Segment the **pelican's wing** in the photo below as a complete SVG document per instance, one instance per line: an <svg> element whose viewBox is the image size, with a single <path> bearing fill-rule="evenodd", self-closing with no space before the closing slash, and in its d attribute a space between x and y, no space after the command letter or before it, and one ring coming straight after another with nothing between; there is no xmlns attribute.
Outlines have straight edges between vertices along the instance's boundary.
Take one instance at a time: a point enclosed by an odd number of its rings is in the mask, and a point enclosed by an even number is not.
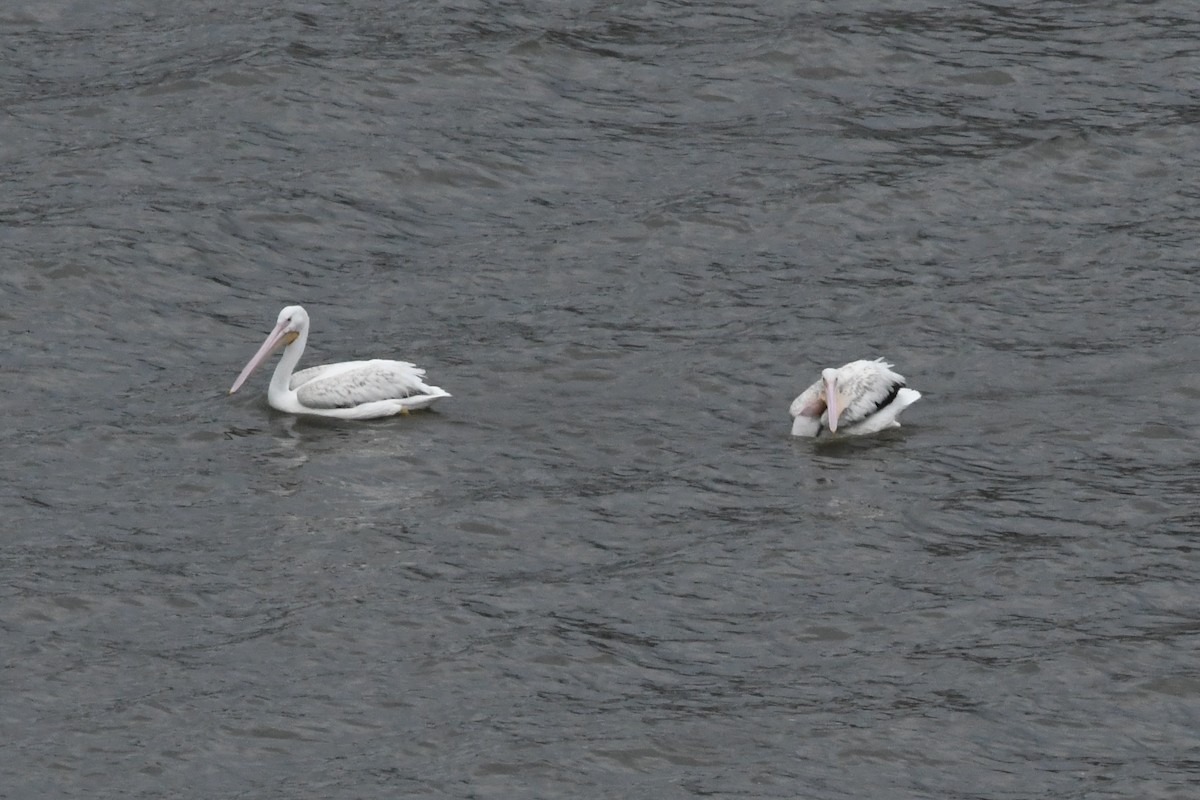
<svg viewBox="0 0 1200 800"><path fill-rule="evenodd" d="M878 359L874 361L857 361L842 367L839 385L847 401L840 417L840 424L848 426L864 421L893 403L906 383L904 377L891 369L892 365Z"/></svg>
<svg viewBox="0 0 1200 800"><path fill-rule="evenodd" d="M821 393L822 381L817 381L794 399L789 409L791 417L806 416L819 418L825 410L825 404Z"/></svg>
<svg viewBox="0 0 1200 800"><path fill-rule="evenodd" d="M365 366L369 361L351 361L311 367L293 373L290 380L289 389L298 390L300 386L322 377L328 377Z"/></svg>
<svg viewBox="0 0 1200 800"><path fill-rule="evenodd" d="M826 406L821 392L822 382L817 381L794 399L789 408L789 414L794 419L791 432L793 436L804 436L811 437L819 435Z"/></svg>
<svg viewBox="0 0 1200 800"><path fill-rule="evenodd" d="M425 371L408 362L384 360L346 362L307 369L293 375L291 385L297 392L297 398L303 406L314 409L351 408L378 401L403 398L419 395L445 395L440 388L427 385L424 381Z"/></svg>
<svg viewBox="0 0 1200 800"><path fill-rule="evenodd" d="M859 423L847 428L846 433L856 435L870 434L892 427L899 427L898 416L904 409L922 397L921 393L916 390L901 387L891 402L886 404L876 412Z"/></svg>

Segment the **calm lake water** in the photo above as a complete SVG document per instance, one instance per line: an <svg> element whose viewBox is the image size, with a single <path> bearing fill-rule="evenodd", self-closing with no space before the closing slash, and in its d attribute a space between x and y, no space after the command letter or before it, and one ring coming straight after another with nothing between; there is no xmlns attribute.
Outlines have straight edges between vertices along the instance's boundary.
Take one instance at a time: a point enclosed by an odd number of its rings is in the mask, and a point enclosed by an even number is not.
<svg viewBox="0 0 1200 800"><path fill-rule="evenodd" d="M0 9L1 298L6 371L0 476L0 798L931 798L1192 798L1200 781L1200 435L1197 430L1200 6L1192 2L620 2L72 3L13 2ZM314 323L305 365L370 356L412 359L453 396L432 412L364 424L298 420L267 408L265 373L232 398L227 389L287 303L304 303ZM925 395L895 431L860 440L793 440L787 406L827 366L884 355Z"/></svg>

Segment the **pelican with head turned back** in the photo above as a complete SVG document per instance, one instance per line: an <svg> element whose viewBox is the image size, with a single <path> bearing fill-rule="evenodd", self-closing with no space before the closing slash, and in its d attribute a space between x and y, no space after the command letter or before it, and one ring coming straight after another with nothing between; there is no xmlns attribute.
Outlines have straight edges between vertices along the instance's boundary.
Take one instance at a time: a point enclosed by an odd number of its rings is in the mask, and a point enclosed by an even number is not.
<svg viewBox="0 0 1200 800"><path fill-rule="evenodd" d="M823 369L821 378L797 397L791 404L790 413L793 418L792 435L816 437L824 430L852 435L871 434L888 428L899 427L898 414L921 397L920 392L905 387L905 378L892 370L893 365L880 358L873 361L860 360L849 363L837 369Z"/></svg>
<svg viewBox="0 0 1200 800"><path fill-rule="evenodd" d="M306 345L309 329L309 316L299 305L285 307L279 314L275 327L236 379L228 393L236 392L251 374L278 348L283 347L283 354L272 377L268 392L268 402L275 409L289 413L348 419L372 419L429 407L436 401L450 395L442 389L425 383L425 371L408 362L384 360L350 361L314 367L293 373Z"/></svg>

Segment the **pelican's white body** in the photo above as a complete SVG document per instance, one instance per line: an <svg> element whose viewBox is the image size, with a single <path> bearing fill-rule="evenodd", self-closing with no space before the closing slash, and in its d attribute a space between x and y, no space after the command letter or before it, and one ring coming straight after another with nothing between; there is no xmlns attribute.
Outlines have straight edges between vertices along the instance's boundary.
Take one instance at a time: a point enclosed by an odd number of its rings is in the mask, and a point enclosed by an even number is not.
<svg viewBox="0 0 1200 800"><path fill-rule="evenodd" d="M853 435L871 434L900 425L897 418L902 411L921 397L920 392L905 387L905 378L893 371L892 366L881 358L873 361L865 360L854 361L836 369L823 370L821 379L805 390L792 402L789 411L793 418L792 435L813 437L825 430Z"/></svg>
<svg viewBox="0 0 1200 800"><path fill-rule="evenodd" d="M424 383L425 371L408 362L385 360L351 361L309 368L293 373L306 345L309 329L309 317L301 306L288 306L280 312L276 326L255 355L247 364L229 391L236 392L255 369L265 361L276 348L282 345L285 349L268 388L268 402L274 408L284 412L347 419L371 419L428 407L436 401L450 395L441 388Z"/></svg>

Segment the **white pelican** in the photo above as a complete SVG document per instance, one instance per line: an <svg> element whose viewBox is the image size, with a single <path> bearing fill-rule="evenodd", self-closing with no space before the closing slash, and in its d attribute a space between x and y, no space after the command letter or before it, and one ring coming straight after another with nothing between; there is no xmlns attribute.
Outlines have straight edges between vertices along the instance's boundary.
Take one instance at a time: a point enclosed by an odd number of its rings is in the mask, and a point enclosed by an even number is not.
<svg viewBox="0 0 1200 800"><path fill-rule="evenodd" d="M408 362L388 360L351 361L309 368L293 374L293 370L303 353L309 332L309 316L299 305L285 307L279 314L276 326L233 383L229 393L235 393L254 370L264 362L277 347L284 346L284 351L272 377L268 392L268 402L274 408L283 412L349 419L371 419L428 407L437 400L450 395L442 389L424 383L425 371Z"/></svg>
<svg viewBox="0 0 1200 800"><path fill-rule="evenodd" d="M822 377L794 400L789 410L793 418L792 435L815 437L824 429L834 434L840 430L849 435L869 434L900 425L896 418L902 411L921 397L920 392L905 387L904 377L892 371L892 365L879 358L874 361L860 360L849 363L837 369L827 368L822 371Z"/></svg>

